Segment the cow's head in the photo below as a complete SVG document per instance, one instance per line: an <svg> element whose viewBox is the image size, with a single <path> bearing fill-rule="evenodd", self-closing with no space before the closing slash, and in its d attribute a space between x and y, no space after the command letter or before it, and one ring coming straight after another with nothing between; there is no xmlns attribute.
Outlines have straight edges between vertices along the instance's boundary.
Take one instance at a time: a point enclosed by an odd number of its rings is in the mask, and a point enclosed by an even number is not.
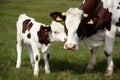
<svg viewBox="0 0 120 80"><path fill-rule="evenodd" d="M78 45L79 37L81 40L82 35L78 37L77 31L79 27L82 27L80 25L81 21L83 18L87 18L88 16L89 19L84 23L89 24L93 24L93 22L90 18L90 17L91 15L86 14L83 12L84 11L78 8L71 8L69 9L68 9L66 13L56 12L54 12L50 14L53 19L60 22L61 21L65 21L65 25L68 32L68 35L67 40L64 46L65 49L71 49L69 50L74 49L78 49Z"/></svg>
<svg viewBox="0 0 120 80"><path fill-rule="evenodd" d="M65 32L64 26L60 23L55 21L52 21L51 26L50 24L51 30L51 34L50 38L51 36L51 41L60 41L65 42L67 38L67 36Z"/></svg>

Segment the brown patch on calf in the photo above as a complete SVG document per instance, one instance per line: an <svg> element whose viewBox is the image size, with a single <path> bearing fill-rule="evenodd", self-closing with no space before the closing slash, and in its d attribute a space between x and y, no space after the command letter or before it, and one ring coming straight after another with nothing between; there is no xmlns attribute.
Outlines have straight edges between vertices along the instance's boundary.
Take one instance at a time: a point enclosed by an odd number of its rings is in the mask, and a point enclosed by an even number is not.
<svg viewBox="0 0 120 80"><path fill-rule="evenodd" d="M45 44L46 45L50 43L49 35L48 31L50 30L47 29L43 29L48 27L43 26L42 24L40 28L40 29L37 33L39 41L41 44Z"/></svg>
<svg viewBox="0 0 120 80"><path fill-rule="evenodd" d="M116 26L120 27L120 17L117 23L116 21Z"/></svg>
<svg viewBox="0 0 120 80"><path fill-rule="evenodd" d="M30 33L26 35L28 36L26 37L31 38L31 34Z"/></svg>
<svg viewBox="0 0 120 80"><path fill-rule="evenodd" d="M39 56L37 54L36 56L36 61L38 61L39 60Z"/></svg>
<svg viewBox="0 0 120 80"><path fill-rule="evenodd" d="M28 31L32 28L33 24L31 22L28 26Z"/></svg>
<svg viewBox="0 0 120 80"><path fill-rule="evenodd" d="M33 24L31 23L33 22L29 22L32 20L28 19L25 19L27 20L23 21L23 28L22 33L26 33L25 32L28 28L28 31L31 29Z"/></svg>

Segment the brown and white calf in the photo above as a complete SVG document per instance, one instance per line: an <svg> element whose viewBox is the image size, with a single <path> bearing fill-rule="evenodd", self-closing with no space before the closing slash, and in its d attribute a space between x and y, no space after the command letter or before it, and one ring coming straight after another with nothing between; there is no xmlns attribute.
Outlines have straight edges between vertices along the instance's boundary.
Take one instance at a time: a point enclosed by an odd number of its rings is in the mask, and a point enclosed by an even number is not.
<svg viewBox="0 0 120 80"><path fill-rule="evenodd" d="M89 63L87 68L88 70L92 70L93 69L96 62L96 53L98 46L100 46L105 40L105 49L104 47L106 58L107 56L107 67L106 74L104 74L108 76L111 75L113 72L113 66L112 53L114 41L115 35L117 30L120 31L120 0L84 0L80 8L72 8L68 9L66 13L55 12L51 14L52 18L53 18L58 21L64 20L65 21L65 25L68 32L68 37L66 42L64 46L65 49L70 49L70 50L74 49L78 49L78 44L79 40L80 40L84 41L87 46L90 50L92 54L92 56Z"/></svg>
<svg viewBox="0 0 120 80"><path fill-rule="evenodd" d="M49 26L47 26L41 23L35 21L35 19L33 18L28 17L26 14L21 14L18 19L17 24L16 22L17 30L17 61L16 68L20 68L21 64L21 60L22 48L22 44L23 42L29 45L28 46L30 56L30 60L32 65L34 69L34 75L37 76L38 76L39 69L38 65L39 66L40 57L40 53L38 48L41 48L41 50L43 53L44 60L45 64L45 71L47 74L50 73L48 58L49 60L49 52L50 42L53 41L60 41L64 42L66 39L66 35L64 31L64 26L61 24L57 22L53 21L51 25Z"/></svg>

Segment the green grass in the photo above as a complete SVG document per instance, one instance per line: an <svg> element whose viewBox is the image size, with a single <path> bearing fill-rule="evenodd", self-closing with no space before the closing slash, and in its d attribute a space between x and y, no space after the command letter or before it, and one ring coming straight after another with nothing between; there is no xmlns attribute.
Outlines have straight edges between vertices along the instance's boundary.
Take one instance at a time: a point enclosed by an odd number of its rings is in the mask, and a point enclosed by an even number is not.
<svg viewBox="0 0 120 80"><path fill-rule="evenodd" d="M115 64L115 70L114 74L110 77L106 77L104 76L104 72L106 68L106 58L103 53L104 51L104 49L103 44L99 49L97 55L97 65L94 71L90 73L87 73L86 71L86 67L88 63L88 61L90 57L90 53L89 51L83 43L80 43L80 49L76 51L72 51L66 50L63 49L63 43L57 42L52 43L51 45L50 58L50 62L51 74L47 75L45 74L44 67L44 63L43 58L41 59L39 67L40 69L38 78L34 77L33 74L33 70L30 63L29 56L26 45L24 45L22 57L22 64L20 69L16 69L15 67L16 63L16 22L18 17L21 13L25 13L30 16L35 18L38 21L46 24L50 24L52 20L49 15L51 12L56 11L66 11L68 8L73 7L79 7L80 3L81 5L81 0L0 0L0 80L120 80L120 53L119 55L120 49L119 50L120 44L120 39L118 38L115 39L115 44L114 48L113 57Z"/></svg>

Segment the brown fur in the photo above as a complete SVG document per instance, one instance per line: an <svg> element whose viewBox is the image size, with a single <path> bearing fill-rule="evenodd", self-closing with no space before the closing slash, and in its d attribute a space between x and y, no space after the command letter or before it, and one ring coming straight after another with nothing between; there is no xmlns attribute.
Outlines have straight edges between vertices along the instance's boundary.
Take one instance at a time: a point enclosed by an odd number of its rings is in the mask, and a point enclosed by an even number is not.
<svg viewBox="0 0 120 80"><path fill-rule="evenodd" d="M26 33L25 32L28 28L28 31L31 29L33 24L32 23L28 23L32 20L28 19L24 21L23 24L23 28L22 33Z"/></svg>
<svg viewBox="0 0 120 80"><path fill-rule="evenodd" d="M39 60L39 56L37 54L36 56L36 61L38 61Z"/></svg>
<svg viewBox="0 0 120 80"><path fill-rule="evenodd" d="M41 44L45 44L46 45L50 43L50 42L48 31L50 30L46 29L48 30L44 29L45 26L41 25L40 29L37 33L39 41Z"/></svg>
<svg viewBox="0 0 120 80"><path fill-rule="evenodd" d="M111 29L111 25L110 27L111 23L111 18L112 14L107 10L109 9L104 9L103 6L103 2L100 0L86 0L85 3L80 6L80 10L81 8L85 13L90 14L92 14L98 16L98 18L94 17L92 18L91 16L91 18L94 22L94 24L86 24L87 21L85 20L91 20L89 19L83 18L81 21L81 22L77 31L79 37L82 37L80 36L84 37L84 36L88 37L94 34L100 29L104 29L105 28L109 30Z"/></svg>
<svg viewBox="0 0 120 80"><path fill-rule="evenodd" d="M26 35L28 36L26 37L31 38L31 34L30 33Z"/></svg>

